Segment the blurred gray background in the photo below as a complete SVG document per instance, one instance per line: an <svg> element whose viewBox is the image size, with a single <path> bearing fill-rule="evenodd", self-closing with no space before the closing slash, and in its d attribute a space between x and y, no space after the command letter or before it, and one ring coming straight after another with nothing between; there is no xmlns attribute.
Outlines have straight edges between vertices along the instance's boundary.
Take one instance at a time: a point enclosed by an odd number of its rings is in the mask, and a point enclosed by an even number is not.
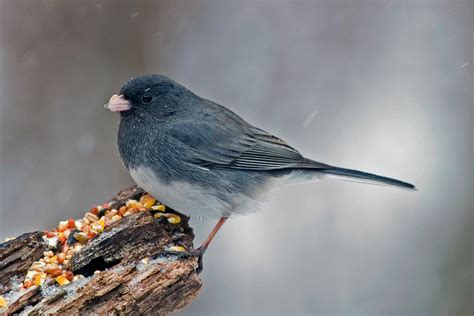
<svg viewBox="0 0 474 316"><path fill-rule="evenodd" d="M231 108L249 121L283 138L306 155L320 161L395 177L417 184L418 192L339 181L328 181L285 187L274 194L262 213L229 220L205 256L202 294L181 315L304 315L473 315L473 243L474 235L473 166L473 1L224 1L64 1L0 0L0 239L27 231L42 230L55 226L59 220L81 216L85 210L133 182L117 157L116 140L118 117L101 107L131 75L162 72L199 94ZM198 245L216 222L193 219Z"/></svg>

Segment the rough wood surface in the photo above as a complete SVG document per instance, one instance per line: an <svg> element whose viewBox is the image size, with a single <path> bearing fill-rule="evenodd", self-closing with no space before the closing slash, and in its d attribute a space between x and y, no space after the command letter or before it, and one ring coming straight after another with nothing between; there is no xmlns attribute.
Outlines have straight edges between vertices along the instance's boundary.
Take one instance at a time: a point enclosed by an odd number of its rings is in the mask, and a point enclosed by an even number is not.
<svg viewBox="0 0 474 316"><path fill-rule="evenodd" d="M181 216L182 221L178 224L170 224L166 219L156 220L150 212L143 212L129 216L107 228L105 232L89 242L71 259L70 268L74 273L83 274L86 278L60 287L50 284L20 290L13 285L23 278L32 262L40 259L47 247L42 240L42 232L28 233L0 245L0 292L7 300L8 304L7 308L0 309L0 313L10 314L24 312L31 315L46 314L144 314L163 315L182 308L191 302L198 294L202 285L196 270L198 265L197 258L183 258L167 253L166 249L171 245L181 244L188 249L192 249L194 236L186 216L173 211ZM113 208L118 208L131 198L135 199L144 193L140 188L133 187L120 192L113 200ZM144 257L150 258L147 263L141 262Z"/></svg>

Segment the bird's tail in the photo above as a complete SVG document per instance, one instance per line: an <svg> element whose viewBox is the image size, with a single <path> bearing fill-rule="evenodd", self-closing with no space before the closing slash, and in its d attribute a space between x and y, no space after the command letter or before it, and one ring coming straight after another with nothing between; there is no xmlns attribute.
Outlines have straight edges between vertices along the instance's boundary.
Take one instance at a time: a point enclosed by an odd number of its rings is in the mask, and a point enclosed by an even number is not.
<svg viewBox="0 0 474 316"><path fill-rule="evenodd" d="M341 178L347 180L374 184L394 186L411 190L416 190L415 186L409 183L394 179L369 173L356 170L342 168L329 166L326 168L319 168L314 170L319 173L325 175Z"/></svg>

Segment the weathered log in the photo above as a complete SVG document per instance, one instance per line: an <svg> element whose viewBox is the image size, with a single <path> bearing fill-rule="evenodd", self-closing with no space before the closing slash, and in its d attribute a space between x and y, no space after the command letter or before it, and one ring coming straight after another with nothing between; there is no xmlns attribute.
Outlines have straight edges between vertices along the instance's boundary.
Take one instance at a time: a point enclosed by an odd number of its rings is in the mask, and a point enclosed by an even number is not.
<svg viewBox="0 0 474 316"><path fill-rule="evenodd" d="M32 263L42 257L47 245L42 241L43 232L28 233L0 245L0 292L7 301L7 307L0 309L0 313L10 314L24 312L31 315L56 313L69 314L94 314L99 313L116 314L120 313L133 314L166 314L182 308L191 302L198 294L202 285L197 273L198 258L177 256L166 251L172 245L180 245L192 250L194 234L188 223L189 217L171 210L182 218L179 224L171 224L163 217L157 221L150 212L142 212L128 216L106 228L103 233L90 241L70 259L69 267L75 274L84 274L85 278L59 287L53 282L25 289L18 286ZM112 208L119 208L129 199L137 199L144 193L140 188L134 187L121 191L112 201Z"/></svg>

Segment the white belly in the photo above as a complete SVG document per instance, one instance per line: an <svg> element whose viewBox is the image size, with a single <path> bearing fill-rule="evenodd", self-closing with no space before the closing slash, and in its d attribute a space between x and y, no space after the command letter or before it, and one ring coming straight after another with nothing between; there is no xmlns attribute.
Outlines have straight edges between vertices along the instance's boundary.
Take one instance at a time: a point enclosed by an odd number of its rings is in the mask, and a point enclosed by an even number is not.
<svg viewBox="0 0 474 316"><path fill-rule="evenodd" d="M170 183L165 183L155 176L151 169L143 167L128 170L132 177L138 185L154 196L157 200L174 209L185 214L196 216L202 216L214 218L218 218L224 216L230 216L233 207L229 204L217 198L198 185L194 185L186 182L178 181L174 181Z"/></svg>

